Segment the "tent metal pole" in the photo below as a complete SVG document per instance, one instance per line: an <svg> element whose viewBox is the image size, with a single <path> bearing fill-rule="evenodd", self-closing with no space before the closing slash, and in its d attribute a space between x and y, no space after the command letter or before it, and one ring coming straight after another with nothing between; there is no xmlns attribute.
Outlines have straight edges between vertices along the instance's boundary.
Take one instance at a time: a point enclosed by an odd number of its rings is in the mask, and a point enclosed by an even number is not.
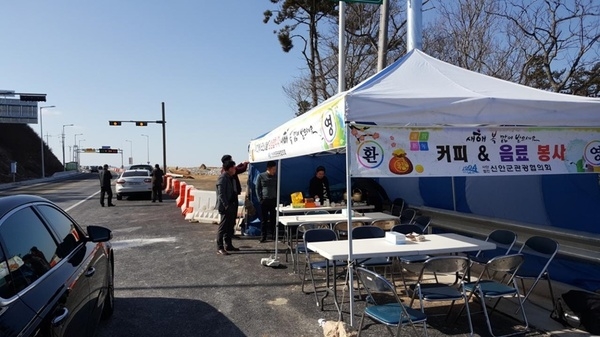
<svg viewBox="0 0 600 337"><path fill-rule="evenodd" d="M345 91L345 1L339 1L339 29L338 44L339 48L338 55L338 93Z"/></svg>
<svg viewBox="0 0 600 337"><path fill-rule="evenodd" d="M350 164L351 164L350 155L351 150L349 138L350 132L349 124L346 122L345 128L346 134L345 133L346 151L345 155L346 159L346 192L347 198L346 202L347 220L348 242L348 264L347 268L349 284L349 297L350 325L353 326L354 320L354 299L353 284L352 257L353 253L352 236L352 202ZM340 319L341 317L341 311L340 313Z"/></svg>
<svg viewBox="0 0 600 337"><path fill-rule="evenodd" d="M280 202L280 197L281 165L281 160L280 158L277 162L277 198L276 205L279 206ZM275 254L274 259L278 259L278 245L279 235L278 231L279 227L279 211L277 211L276 214L275 233Z"/></svg>
<svg viewBox="0 0 600 337"><path fill-rule="evenodd" d="M452 192L453 210L455 211L457 210L456 203L455 183L455 177L453 176L451 177L452 187Z"/></svg>

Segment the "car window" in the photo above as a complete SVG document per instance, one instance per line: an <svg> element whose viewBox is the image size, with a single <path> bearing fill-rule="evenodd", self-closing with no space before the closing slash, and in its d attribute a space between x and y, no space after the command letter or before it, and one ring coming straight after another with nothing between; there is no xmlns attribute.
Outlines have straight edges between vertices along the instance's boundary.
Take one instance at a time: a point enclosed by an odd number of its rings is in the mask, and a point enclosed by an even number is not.
<svg viewBox="0 0 600 337"><path fill-rule="evenodd" d="M4 222L0 224L0 234L5 245L5 252L8 257L8 263L11 276L11 281L15 292L19 292L47 272L55 262L51 260L55 254L57 245L51 234L41 220L30 207L26 207L10 215Z"/></svg>
<svg viewBox="0 0 600 337"><path fill-rule="evenodd" d="M82 235L75 224L70 219L57 209L47 205L41 205L36 207L45 219L54 230L62 241L58 246L56 252L57 258L61 259L67 256L77 245Z"/></svg>
<svg viewBox="0 0 600 337"><path fill-rule="evenodd" d="M6 299L11 297L16 294L13 287L13 283L10 276L9 268L9 264L4 254L2 249L0 249L0 297Z"/></svg>
<svg viewBox="0 0 600 337"><path fill-rule="evenodd" d="M141 170L139 171L129 171L123 172L122 178L123 177L142 176L149 176L149 172L147 171Z"/></svg>

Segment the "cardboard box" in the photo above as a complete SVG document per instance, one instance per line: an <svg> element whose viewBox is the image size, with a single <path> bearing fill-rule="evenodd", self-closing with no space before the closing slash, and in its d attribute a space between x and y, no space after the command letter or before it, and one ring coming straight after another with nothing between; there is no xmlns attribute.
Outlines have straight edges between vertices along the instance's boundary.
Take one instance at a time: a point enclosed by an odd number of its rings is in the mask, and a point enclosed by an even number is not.
<svg viewBox="0 0 600 337"><path fill-rule="evenodd" d="M400 233L394 232L386 232L385 235L385 240L393 244L405 244L406 240L406 239L405 235Z"/></svg>

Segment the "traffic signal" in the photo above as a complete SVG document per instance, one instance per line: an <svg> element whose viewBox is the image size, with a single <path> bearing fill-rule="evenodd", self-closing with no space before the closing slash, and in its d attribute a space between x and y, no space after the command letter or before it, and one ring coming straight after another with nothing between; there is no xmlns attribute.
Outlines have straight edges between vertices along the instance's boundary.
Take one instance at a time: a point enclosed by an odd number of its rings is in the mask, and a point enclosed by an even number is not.
<svg viewBox="0 0 600 337"><path fill-rule="evenodd" d="M46 102L46 95L44 94L21 94L19 95L20 101L40 102Z"/></svg>
<svg viewBox="0 0 600 337"><path fill-rule="evenodd" d="M99 151L97 152L102 153L118 153L118 149L113 149L101 148L97 150Z"/></svg>
<svg viewBox="0 0 600 337"><path fill-rule="evenodd" d="M109 121L109 125L112 126L121 126L121 121Z"/></svg>
<svg viewBox="0 0 600 337"><path fill-rule="evenodd" d="M138 121L134 123L137 125L135 126L146 126L149 124L146 122L142 121Z"/></svg>

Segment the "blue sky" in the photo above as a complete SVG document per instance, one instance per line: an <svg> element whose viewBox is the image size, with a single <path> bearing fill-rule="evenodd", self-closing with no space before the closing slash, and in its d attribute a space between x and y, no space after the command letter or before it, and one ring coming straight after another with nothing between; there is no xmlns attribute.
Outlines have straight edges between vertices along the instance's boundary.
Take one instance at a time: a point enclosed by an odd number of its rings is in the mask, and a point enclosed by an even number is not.
<svg viewBox="0 0 600 337"><path fill-rule="evenodd" d="M3 33L0 57L0 89L28 93L47 93L47 102L39 105L55 105L56 109L43 109L43 132L58 159L62 160L62 149L60 141L63 125L73 123L74 127L65 127L66 160L70 160L69 149L76 141L83 147L98 148L104 146L123 149L125 166L132 149L134 163L144 163L148 160L145 134L149 136L149 161L162 164L162 129L158 123L140 128L129 122L119 127L109 127L108 120L161 120L161 102L165 102L167 126L167 165L189 167L203 165L219 166L222 154L229 153L239 162L247 159L247 147L250 140L294 117L294 112L281 88L298 76L304 64L298 48L287 54L282 52L273 30L278 26L262 23L262 13L273 5L268 1L211 1L183 0L175 1L143 0L74 1L56 0L51 1L3 1L0 29ZM121 156L106 154L81 154L81 165L121 165ZM40 124L30 124L39 134Z"/></svg>

